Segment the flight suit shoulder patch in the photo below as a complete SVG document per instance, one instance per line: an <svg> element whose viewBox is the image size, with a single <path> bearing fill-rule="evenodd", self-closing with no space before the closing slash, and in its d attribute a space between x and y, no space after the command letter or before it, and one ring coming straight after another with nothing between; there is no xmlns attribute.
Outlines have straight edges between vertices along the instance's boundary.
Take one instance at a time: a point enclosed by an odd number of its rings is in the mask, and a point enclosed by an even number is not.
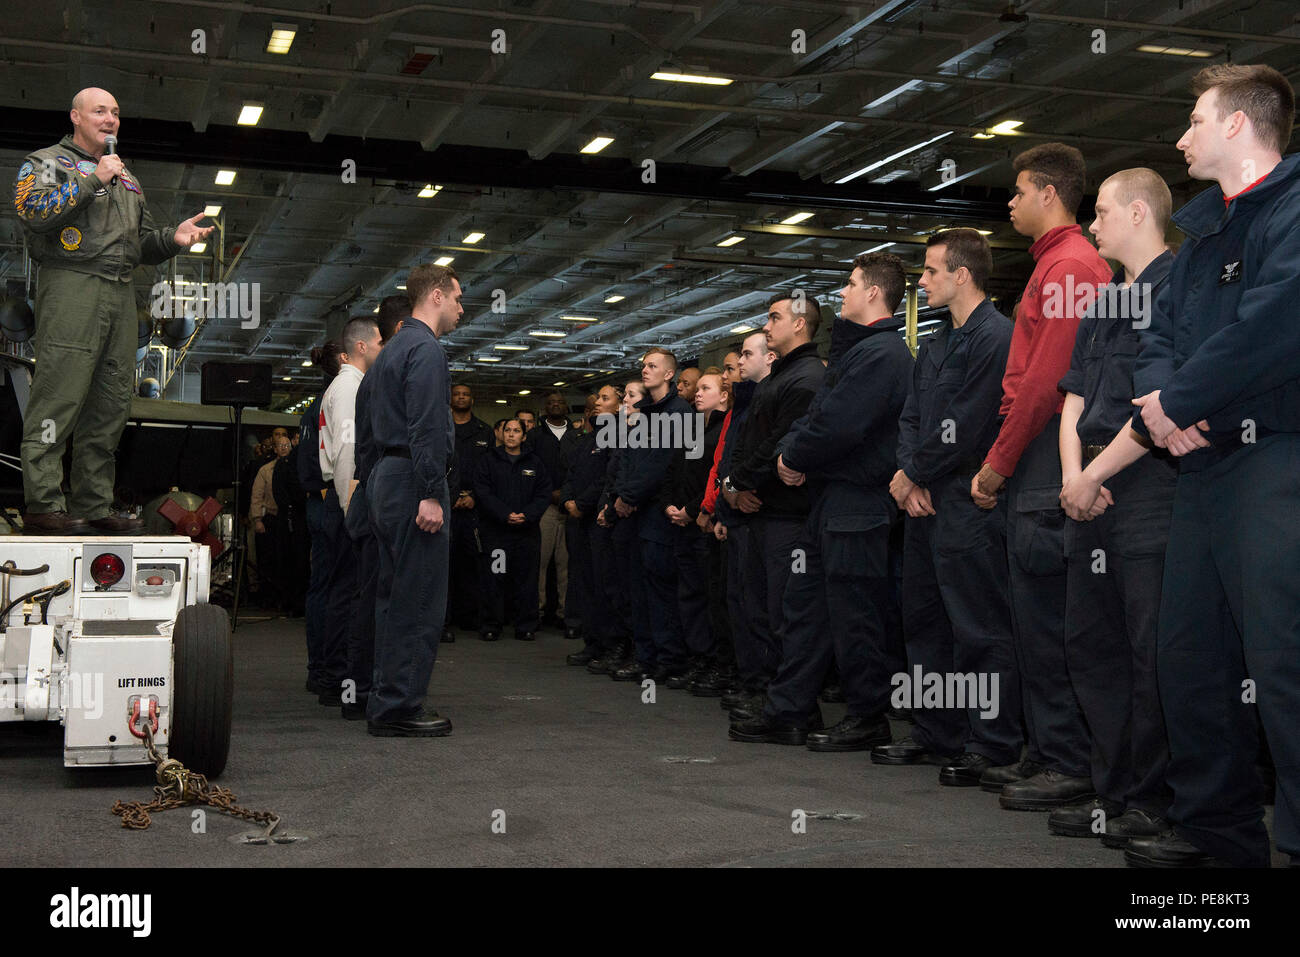
<svg viewBox="0 0 1300 957"><path fill-rule="evenodd" d="M127 189L138 194L141 192L138 186L126 172L123 172L120 177L123 186Z"/></svg>
<svg viewBox="0 0 1300 957"><path fill-rule="evenodd" d="M57 163L67 169L72 170L76 168L72 160L68 157L59 154L56 158Z"/></svg>

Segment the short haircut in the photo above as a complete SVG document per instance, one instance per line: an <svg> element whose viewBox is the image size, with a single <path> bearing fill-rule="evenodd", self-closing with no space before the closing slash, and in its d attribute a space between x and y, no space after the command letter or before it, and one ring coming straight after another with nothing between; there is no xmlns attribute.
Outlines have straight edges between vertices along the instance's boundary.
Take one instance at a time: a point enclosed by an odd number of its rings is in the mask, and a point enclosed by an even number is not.
<svg viewBox="0 0 1300 957"><path fill-rule="evenodd" d="M1086 166L1082 153L1076 148L1062 143L1048 142L1031 148L1017 155L1013 161L1013 169L1018 174L1023 171L1028 172L1031 180L1040 191L1052 185L1065 210L1072 216L1076 215L1084 193Z"/></svg>
<svg viewBox="0 0 1300 957"><path fill-rule="evenodd" d="M932 235L927 241L927 247L944 246L944 265L949 272L955 272L964 266L968 271L977 290L985 290L992 271L992 253L986 238L973 228L959 227L941 231Z"/></svg>
<svg viewBox="0 0 1300 957"><path fill-rule="evenodd" d="M814 296L808 295L797 296L796 294L781 292L770 297L766 305L768 311L777 303L786 300L792 301L791 314L797 318L804 318L810 339L815 338L821 321L820 303ZM796 310L793 304L800 301L804 302L802 310Z"/></svg>
<svg viewBox="0 0 1300 957"><path fill-rule="evenodd" d="M761 352L769 352L772 350L768 347L765 334L761 329L750 333L742 341L741 346L743 350L744 343L755 337L762 337L762 348Z"/></svg>
<svg viewBox="0 0 1300 957"><path fill-rule="evenodd" d="M1154 170L1142 167L1122 170L1103 180L1102 187L1109 183L1113 185L1116 199L1121 205L1126 207L1136 200L1142 200L1149 210L1159 233L1163 235L1168 227L1172 208L1172 197L1167 184Z"/></svg>
<svg viewBox="0 0 1300 957"><path fill-rule="evenodd" d="M431 263L424 263L413 268L407 280L407 292L412 306L419 304L436 288L450 295L454 289L454 283L458 281L458 276L450 266L438 266Z"/></svg>
<svg viewBox="0 0 1300 957"><path fill-rule="evenodd" d="M884 298L884 303L891 315L898 307L906 292L906 272L903 261L897 255L881 252L860 254L854 259L853 268L862 270L868 288L873 285L880 287Z"/></svg>
<svg viewBox="0 0 1300 957"><path fill-rule="evenodd" d="M678 367L678 363L675 355L668 350L661 347L652 347L647 349L642 358L643 362L650 355L655 354L664 356L671 371L676 372Z"/></svg>
<svg viewBox="0 0 1300 957"><path fill-rule="evenodd" d="M1294 90L1284 75L1272 67L1261 64L1217 64L1203 68L1192 79L1192 92L1198 96L1211 89L1217 89L1218 119L1222 120L1228 115L1239 110L1249 118L1260 142L1284 153L1290 141L1294 122L1295 108Z"/></svg>
<svg viewBox="0 0 1300 957"><path fill-rule="evenodd" d="M331 382L339 373L341 366L341 354L343 350L338 340L330 339L323 345L312 349L310 356L313 365L321 370L326 382Z"/></svg>
<svg viewBox="0 0 1300 957"><path fill-rule="evenodd" d="M535 421L536 419L536 413L529 409L516 409L513 418L517 418L522 415L527 415L532 416Z"/></svg>
<svg viewBox="0 0 1300 957"><path fill-rule="evenodd" d="M466 383L452 383L451 390L459 388L463 388L471 392L472 396L472 389L470 385Z"/></svg>
<svg viewBox="0 0 1300 957"><path fill-rule="evenodd" d="M381 301L376 320L382 339L385 343L395 334L398 324L411 317L412 312L411 301L406 294L387 296Z"/></svg>
<svg viewBox="0 0 1300 957"><path fill-rule="evenodd" d="M350 355L355 351L356 343L369 341L378 329L378 323L372 315L356 315L351 317L342 330L339 340L343 351Z"/></svg>

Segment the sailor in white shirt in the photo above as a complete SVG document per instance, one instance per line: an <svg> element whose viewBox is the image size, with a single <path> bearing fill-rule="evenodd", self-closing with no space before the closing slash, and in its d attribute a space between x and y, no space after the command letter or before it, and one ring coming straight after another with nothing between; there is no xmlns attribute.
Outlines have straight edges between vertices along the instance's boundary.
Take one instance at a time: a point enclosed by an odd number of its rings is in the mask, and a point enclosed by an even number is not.
<svg viewBox="0 0 1300 957"><path fill-rule="evenodd" d="M350 319L344 328L341 338L343 349L340 372L322 396L319 430L320 442L320 466L324 480L333 483L340 504L345 513L352 493L355 470L355 416L356 396L364 374L372 365L382 346L378 325L371 317L360 316Z"/></svg>
<svg viewBox="0 0 1300 957"><path fill-rule="evenodd" d="M330 538L327 547L332 559L328 577L325 645L332 660L340 661L344 676L354 676L353 660L358 654L352 623L357 600L357 571L351 538L345 529L344 515L355 486L356 408L357 393L365 373L373 363L382 346L378 325L371 316L350 318L340 335L340 370L321 397L318 426L319 440L319 461L323 480L331 485L324 494L326 520L322 532ZM340 687L321 694L319 699L322 704L341 707L345 715L357 711L358 696L368 690L354 677L340 679Z"/></svg>

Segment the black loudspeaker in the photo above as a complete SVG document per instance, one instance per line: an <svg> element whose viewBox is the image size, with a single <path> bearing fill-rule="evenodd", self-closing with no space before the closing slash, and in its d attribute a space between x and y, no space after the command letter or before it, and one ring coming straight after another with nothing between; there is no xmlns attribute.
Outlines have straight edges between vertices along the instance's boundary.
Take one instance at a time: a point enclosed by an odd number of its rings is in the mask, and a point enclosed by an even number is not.
<svg viewBox="0 0 1300 957"><path fill-rule="evenodd" d="M272 366L265 363L208 361L203 364L201 380L201 403L207 405L219 405L264 408L272 402Z"/></svg>

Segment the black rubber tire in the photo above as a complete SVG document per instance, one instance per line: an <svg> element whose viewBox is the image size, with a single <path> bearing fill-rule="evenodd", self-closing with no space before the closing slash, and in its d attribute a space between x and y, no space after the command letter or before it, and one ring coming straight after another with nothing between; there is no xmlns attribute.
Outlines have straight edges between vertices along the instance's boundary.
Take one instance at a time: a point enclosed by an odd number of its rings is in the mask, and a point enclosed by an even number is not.
<svg viewBox="0 0 1300 957"><path fill-rule="evenodd" d="M171 700L171 722L168 734L168 756L179 760L189 769L214 779L224 771L230 746L233 702L233 646L227 612L213 604L188 605L178 613L173 632L174 678Z"/></svg>

